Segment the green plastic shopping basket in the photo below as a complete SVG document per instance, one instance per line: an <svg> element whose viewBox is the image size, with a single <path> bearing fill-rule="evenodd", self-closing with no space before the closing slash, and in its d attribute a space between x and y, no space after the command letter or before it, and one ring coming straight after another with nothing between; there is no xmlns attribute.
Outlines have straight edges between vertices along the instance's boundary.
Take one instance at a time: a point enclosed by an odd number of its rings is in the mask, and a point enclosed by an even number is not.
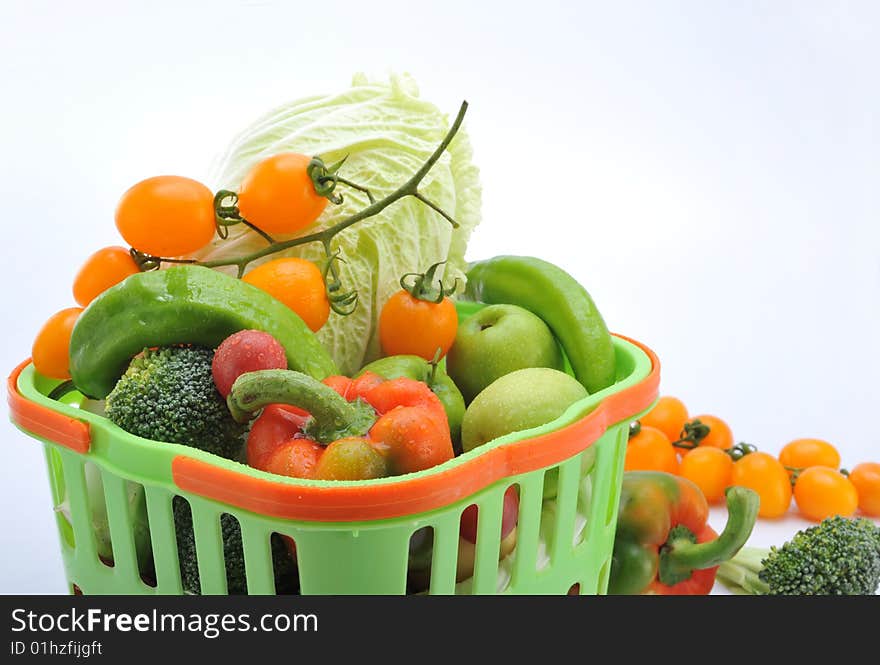
<svg viewBox="0 0 880 665"><path fill-rule="evenodd" d="M295 543L296 590L303 594L403 594L412 591L411 552L415 542L428 542L430 563L421 591L430 594L564 594L575 588L580 595L606 593L629 424L654 404L659 384L659 361L651 350L632 340L614 335L617 373L615 384L572 405L560 418L543 426L505 436L439 466L413 474L369 481L311 481L277 476L185 446L150 441L126 433L100 415L78 408L83 397L74 391L58 402L47 397L59 382L40 376L26 360L9 377L10 418L24 433L43 442L55 506L65 503L66 511L56 511L61 551L71 592L89 594L182 594L172 501L178 495L190 504L202 594L228 593L220 515L232 515L240 526L248 594L276 594L277 572L273 563L272 539L280 535ZM471 575L462 581L459 566L461 514L471 504L477 505L478 520ZM519 510L513 552L500 557L503 496L513 484L519 489ZM100 477L111 555L101 554L88 483ZM132 516L131 489L142 490L144 519ZM479 303L458 303L462 319L480 308Z"/></svg>

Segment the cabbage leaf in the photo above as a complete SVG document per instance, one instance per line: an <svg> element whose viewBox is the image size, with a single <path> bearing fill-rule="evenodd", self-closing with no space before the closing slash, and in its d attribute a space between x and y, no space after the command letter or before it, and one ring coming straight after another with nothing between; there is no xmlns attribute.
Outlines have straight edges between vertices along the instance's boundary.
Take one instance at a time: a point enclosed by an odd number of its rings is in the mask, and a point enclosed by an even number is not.
<svg viewBox="0 0 880 665"><path fill-rule="evenodd" d="M371 81L361 74L355 76L350 88L338 94L309 97L285 104L259 119L235 138L218 164L214 187L235 191L249 169L267 156L287 151L319 156L329 165L346 158L339 175L368 188L378 201L402 185L424 162L442 140L451 122L450 117L428 101L421 99L413 79L406 75L392 76L388 82ZM464 254L469 236L480 220L481 192L478 168L471 162L472 150L463 128L423 181L419 190L451 215L461 226L455 230L441 215L413 197L405 197L376 216L357 223L338 234L332 244L344 261L338 264L344 290L357 289L360 298L355 312L346 316L333 313L318 335L343 373L350 375L380 355L377 327L380 308L398 288L403 273L424 271L433 263L447 260L444 277L447 284L457 278L464 284ZM266 246L264 239L243 225L231 227L228 239L215 238L211 245L192 256L206 261L240 256ZM297 234L276 237L280 241L328 228L369 204L366 194L340 184L336 190L345 197L342 205L329 204L315 224ZM248 271L266 261L283 256L303 257L324 266L324 250L319 242L292 248L248 264Z"/></svg>

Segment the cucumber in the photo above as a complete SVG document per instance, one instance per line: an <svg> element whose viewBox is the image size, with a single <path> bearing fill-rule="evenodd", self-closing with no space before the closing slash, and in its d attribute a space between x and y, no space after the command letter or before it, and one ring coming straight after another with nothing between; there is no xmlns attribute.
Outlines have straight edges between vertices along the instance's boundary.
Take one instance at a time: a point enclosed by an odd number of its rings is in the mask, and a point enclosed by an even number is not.
<svg viewBox="0 0 880 665"><path fill-rule="evenodd" d="M338 371L333 360L315 335L294 311L257 287L217 271L197 265L181 265L162 270L135 274L101 294L81 314L73 329L70 342L70 375L78 390L88 397L101 400L110 392L132 358L145 348L189 343L215 349L223 339L240 330L253 329L265 331L277 339L285 349L289 367L320 380Z"/></svg>
<svg viewBox="0 0 880 665"><path fill-rule="evenodd" d="M616 364L613 342L603 318L587 290L569 274L557 266L538 258L523 256L498 256L493 258L473 263L468 267L466 294L470 299L490 304L506 303L520 306L533 312L545 321L564 350L576 378L592 394L612 385L616 378Z"/></svg>

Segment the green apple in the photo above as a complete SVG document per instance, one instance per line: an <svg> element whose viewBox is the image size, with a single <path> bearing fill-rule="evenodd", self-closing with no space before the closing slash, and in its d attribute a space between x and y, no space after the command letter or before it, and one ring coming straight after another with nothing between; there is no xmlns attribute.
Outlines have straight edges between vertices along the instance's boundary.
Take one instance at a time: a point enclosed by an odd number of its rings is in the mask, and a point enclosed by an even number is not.
<svg viewBox="0 0 880 665"><path fill-rule="evenodd" d="M465 452L512 432L533 428L556 419L572 404L588 395L583 385L566 373L550 368L527 368L514 371L497 379L479 393L466 410L462 424L462 445Z"/></svg>
<svg viewBox="0 0 880 665"><path fill-rule="evenodd" d="M470 403L483 389L500 377L519 369L535 367L545 367L559 370L563 369L563 359L559 345L549 328L542 319L525 308L507 304L498 304L485 307L460 323L454 343L447 356L446 363L447 372L461 392L466 402Z"/></svg>

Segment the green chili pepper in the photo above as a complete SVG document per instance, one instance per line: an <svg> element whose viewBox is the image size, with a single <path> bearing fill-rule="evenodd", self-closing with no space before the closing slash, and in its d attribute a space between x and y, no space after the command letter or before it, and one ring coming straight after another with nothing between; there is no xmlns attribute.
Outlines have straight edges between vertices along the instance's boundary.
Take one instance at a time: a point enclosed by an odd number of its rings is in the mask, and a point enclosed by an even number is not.
<svg viewBox="0 0 880 665"><path fill-rule="evenodd" d="M357 373L356 377L368 371L387 379L406 377L426 383L441 401L447 416L456 453L461 452L461 425L465 410L464 398L458 388L440 364L435 365L418 356L412 355L395 355L378 359L365 366Z"/></svg>
<svg viewBox="0 0 880 665"><path fill-rule="evenodd" d="M466 295L474 300L491 304L504 303L518 305L532 311L545 321L564 350L575 376L592 394L613 384L616 378L615 355L611 337L604 321L587 290L570 275L557 266L537 258L514 256L500 256L471 264L467 273Z"/></svg>
<svg viewBox="0 0 880 665"><path fill-rule="evenodd" d="M73 382L82 393L96 399L104 398L112 389L132 358L144 348L177 344L193 344L214 348L229 335L242 329L258 329L273 335L285 349L289 367L319 379L338 373L332 358L314 334L295 312L257 287L217 271L194 265L179 265L168 269L135 274L98 296L79 317L72 333L70 345L70 369Z"/></svg>

